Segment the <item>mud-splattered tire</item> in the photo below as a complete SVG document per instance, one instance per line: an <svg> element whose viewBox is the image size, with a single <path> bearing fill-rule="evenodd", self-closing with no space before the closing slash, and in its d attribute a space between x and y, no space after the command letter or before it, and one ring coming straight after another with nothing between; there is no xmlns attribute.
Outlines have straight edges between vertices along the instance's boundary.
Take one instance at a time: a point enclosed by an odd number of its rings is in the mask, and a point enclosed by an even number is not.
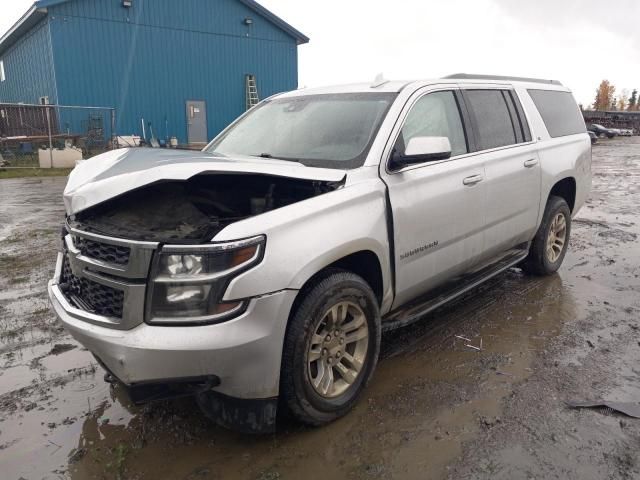
<svg viewBox="0 0 640 480"><path fill-rule="evenodd" d="M531 245L529 254L521 266L525 272L536 275L549 275L556 272L560 268L566 253L570 237L571 225L571 213L568 205L562 197L551 196L547 203L541 224Z"/></svg>
<svg viewBox="0 0 640 480"><path fill-rule="evenodd" d="M344 415L354 406L375 370L379 353L381 332L379 307L372 289L361 277L349 272L338 270L330 270L302 292L302 298L290 319L284 343L281 374L280 402L290 416L303 423L314 426L326 424Z"/></svg>

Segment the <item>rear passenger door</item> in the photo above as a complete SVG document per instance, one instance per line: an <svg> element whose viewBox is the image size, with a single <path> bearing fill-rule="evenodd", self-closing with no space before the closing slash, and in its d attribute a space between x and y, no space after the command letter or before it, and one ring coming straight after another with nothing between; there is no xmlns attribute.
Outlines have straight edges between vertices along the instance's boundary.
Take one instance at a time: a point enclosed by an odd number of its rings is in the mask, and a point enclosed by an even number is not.
<svg viewBox="0 0 640 480"><path fill-rule="evenodd" d="M509 87L492 85L483 87L467 87L462 90L473 128L475 148L484 160L486 197L486 217L483 259L488 259L529 240L533 235L536 229L540 205L541 185L541 167L535 144L532 140L528 123L516 92Z"/></svg>
<svg viewBox="0 0 640 480"><path fill-rule="evenodd" d="M380 172L381 178L387 184L393 224L396 293L394 307L399 306L471 268L483 251L483 232L485 220L484 167L482 158L469 154L470 149L464 126L466 115L460 94L456 88L426 89L416 92L408 102L391 136ZM451 159L430 161L397 168L390 162L394 152L403 153L405 145L414 137L448 137L452 148Z"/></svg>

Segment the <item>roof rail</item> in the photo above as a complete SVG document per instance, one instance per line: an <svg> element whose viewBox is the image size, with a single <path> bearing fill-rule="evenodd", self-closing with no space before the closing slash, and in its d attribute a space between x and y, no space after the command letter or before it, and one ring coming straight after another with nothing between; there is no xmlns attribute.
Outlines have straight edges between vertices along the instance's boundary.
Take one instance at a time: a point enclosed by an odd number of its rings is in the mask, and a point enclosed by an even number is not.
<svg viewBox="0 0 640 480"><path fill-rule="evenodd" d="M485 80L510 81L517 81L535 83L539 83L557 85L562 86L562 83L556 80L540 79L524 77L501 76L495 75L482 75L474 74L458 73L456 74L450 75L442 78L451 79Z"/></svg>

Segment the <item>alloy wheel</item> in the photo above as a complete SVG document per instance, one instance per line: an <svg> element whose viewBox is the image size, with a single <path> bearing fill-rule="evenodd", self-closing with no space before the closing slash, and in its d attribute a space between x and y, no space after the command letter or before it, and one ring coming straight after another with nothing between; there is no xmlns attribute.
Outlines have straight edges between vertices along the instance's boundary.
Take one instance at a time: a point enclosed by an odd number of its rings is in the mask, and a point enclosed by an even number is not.
<svg viewBox="0 0 640 480"><path fill-rule="evenodd" d="M555 263L560 257L563 251L565 245L567 233L567 228L565 215L562 213L558 213L554 218L551 224L548 235L546 245L546 252L547 258L550 263Z"/></svg>
<svg viewBox="0 0 640 480"><path fill-rule="evenodd" d="M336 304L327 310L315 326L307 350L307 366L310 383L316 393L326 398L335 398L344 393L357 379L364 367L369 343L369 331L366 317L361 307L352 302L344 301Z"/></svg>

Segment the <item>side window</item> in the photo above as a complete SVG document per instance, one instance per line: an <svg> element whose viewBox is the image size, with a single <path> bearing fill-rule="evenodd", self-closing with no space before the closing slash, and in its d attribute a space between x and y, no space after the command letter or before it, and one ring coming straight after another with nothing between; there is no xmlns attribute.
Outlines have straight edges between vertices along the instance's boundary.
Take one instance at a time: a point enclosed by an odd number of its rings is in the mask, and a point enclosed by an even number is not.
<svg viewBox="0 0 640 480"><path fill-rule="evenodd" d="M465 93L465 98L471 114L475 120L478 146L478 150L485 150L519 143L514 122L517 119L512 119L512 114L506 100L503 91L499 90L467 90ZM522 132L520 132L520 138L522 138Z"/></svg>
<svg viewBox="0 0 640 480"><path fill-rule="evenodd" d="M509 95L515 107L519 121L519 123L523 136L524 142L530 142L532 139L530 128L525 114L520 101L517 95L514 91L509 91L504 93Z"/></svg>
<svg viewBox="0 0 640 480"><path fill-rule="evenodd" d="M0 82L4 82L6 79L5 69L3 60L0 60Z"/></svg>
<svg viewBox="0 0 640 480"><path fill-rule="evenodd" d="M576 134L585 133L586 129L583 117L571 93L569 92L546 90L534 90L532 89L528 91L546 126L550 136L553 138Z"/></svg>
<svg viewBox="0 0 640 480"><path fill-rule="evenodd" d="M448 137L452 147L452 156L468 153L468 149L464 130L457 101L452 91L441 91L428 94L419 99L408 114L396 145L397 150L404 151L404 147L411 138L429 136Z"/></svg>

